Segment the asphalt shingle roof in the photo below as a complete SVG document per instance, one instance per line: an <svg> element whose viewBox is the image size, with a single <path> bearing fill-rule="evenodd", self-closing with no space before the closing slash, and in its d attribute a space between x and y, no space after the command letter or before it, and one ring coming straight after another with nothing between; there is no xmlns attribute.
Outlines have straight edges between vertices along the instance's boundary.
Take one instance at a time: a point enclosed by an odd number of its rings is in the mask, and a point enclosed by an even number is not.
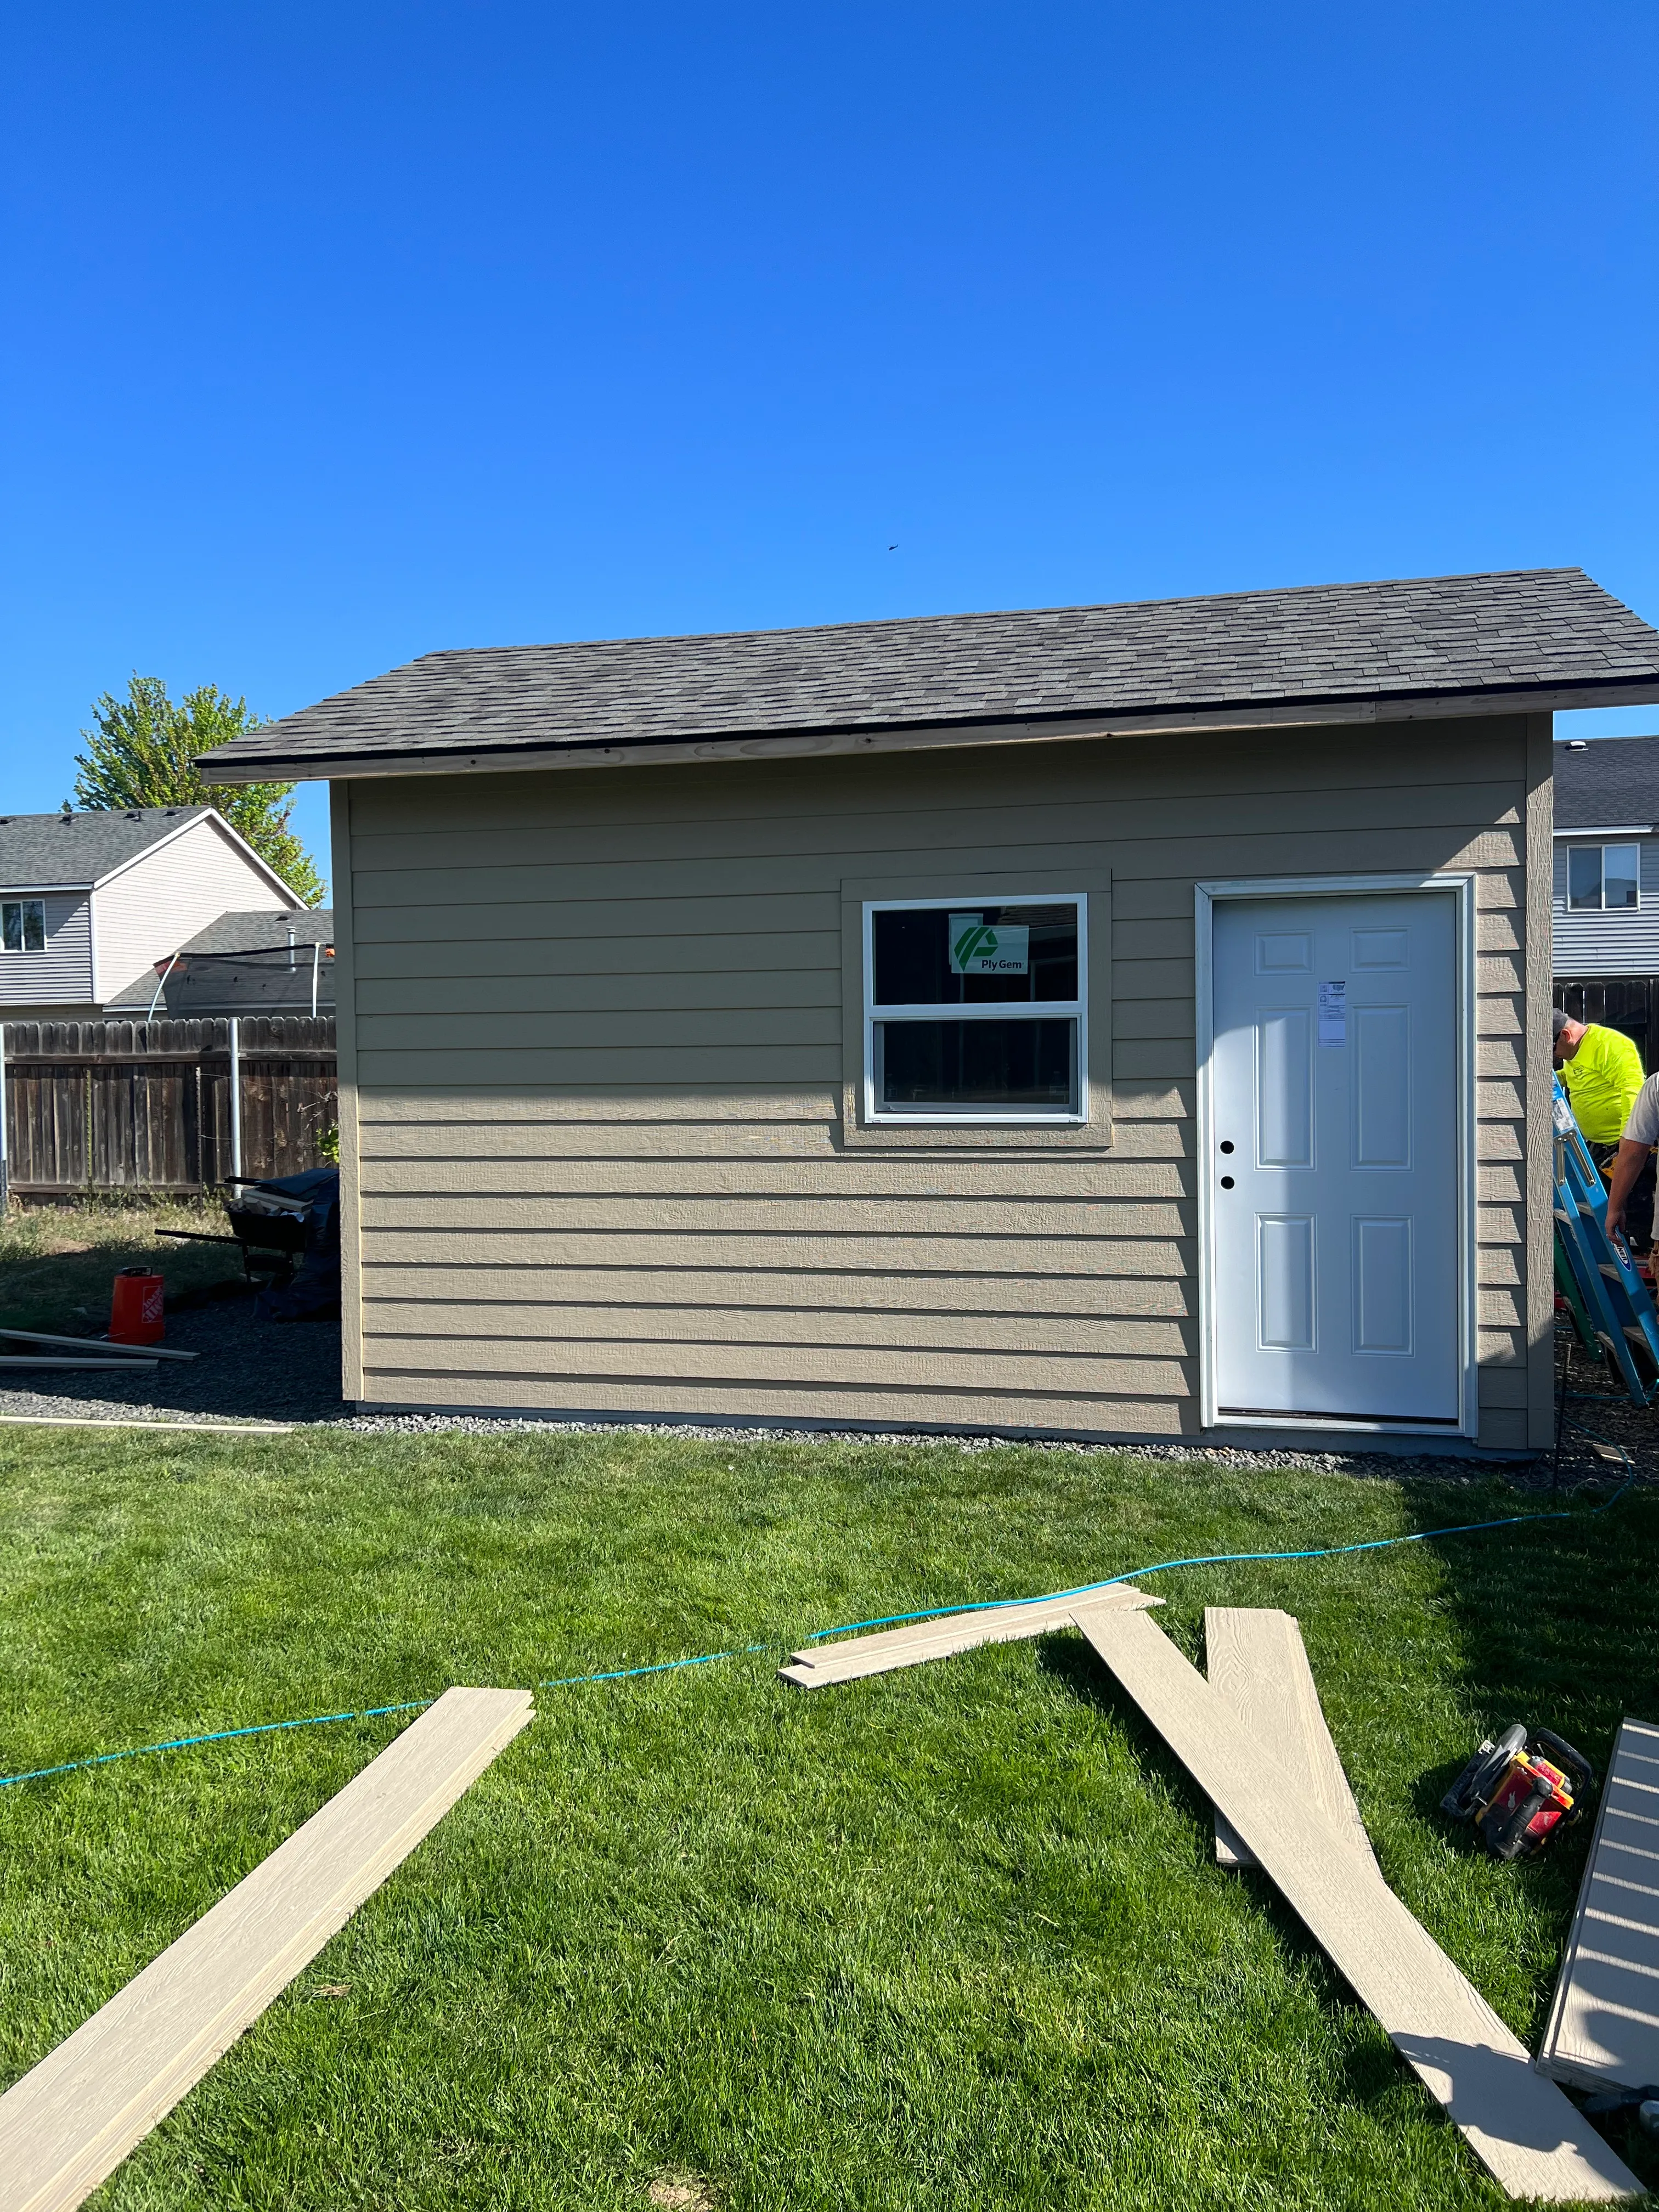
<svg viewBox="0 0 1659 2212"><path fill-rule="evenodd" d="M211 811L206 805L102 811L78 811L66 818L60 814L15 814L0 817L0 884L17 891L57 884L89 887L191 820Z"/></svg>
<svg viewBox="0 0 1659 2212"><path fill-rule="evenodd" d="M331 908L274 909L223 913L179 950L186 954L228 955L283 948L290 929L298 945L308 947L315 942L328 945L334 943L334 918Z"/></svg>
<svg viewBox="0 0 1659 2212"><path fill-rule="evenodd" d="M1659 824L1659 736L1591 740L1582 750L1565 743L1554 746L1555 821L1557 829L1597 828L1636 824Z"/></svg>
<svg viewBox="0 0 1659 2212"><path fill-rule="evenodd" d="M326 775L331 757L393 759L554 747L616 747L727 738L1216 708L1284 702L1319 703L1634 683L1659 684L1659 635L1576 568L1261 592L1181 600L872 622L822 628L436 652L249 733L204 759L237 771Z"/></svg>

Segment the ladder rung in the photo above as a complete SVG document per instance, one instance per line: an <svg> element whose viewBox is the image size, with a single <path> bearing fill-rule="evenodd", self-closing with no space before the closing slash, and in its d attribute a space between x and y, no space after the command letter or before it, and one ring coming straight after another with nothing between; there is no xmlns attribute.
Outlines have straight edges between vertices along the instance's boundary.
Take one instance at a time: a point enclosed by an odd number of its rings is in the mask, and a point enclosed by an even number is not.
<svg viewBox="0 0 1659 2212"><path fill-rule="evenodd" d="M1593 1219L1599 1219L1604 1208L1581 1200L1577 1202L1578 1213L1583 1217Z"/></svg>
<svg viewBox="0 0 1659 2212"><path fill-rule="evenodd" d="M1651 1351L1646 1334L1639 1326L1633 1324L1626 1324L1622 1331L1626 1337L1644 1351Z"/></svg>
<svg viewBox="0 0 1659 2212"><path fill-rule="evenodd" d="M1623 1279L1618 1268L1611 1263L1602 1262L1597 1264L1599 1272L1606 1278L1615 1282L1622 1282Z"/></svg>
<svg viewBox="0 0 1659 2212"><path fill-rule="evenodd" d="M1573 1215L1558 1206L1553 1210L1556 1221L1565 1225L1576 1226Z"/></svg>

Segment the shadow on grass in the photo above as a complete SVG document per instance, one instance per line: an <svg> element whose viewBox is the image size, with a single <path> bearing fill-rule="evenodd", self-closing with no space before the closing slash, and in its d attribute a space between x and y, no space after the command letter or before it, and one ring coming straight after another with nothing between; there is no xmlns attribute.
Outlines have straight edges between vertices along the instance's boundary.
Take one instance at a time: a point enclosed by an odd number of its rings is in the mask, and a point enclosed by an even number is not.
<svg viewBox="0 0 1659 2212"><path fill-rule="evenodd" d="M1389 1591L1359 1571L1347 1582L1350 1598L1317 1578L1256 1599L1305 1613L1310 1651L1340 1746L1352 1741L1362 1761L1350 1774L1370 1781L1370 1811L1386 1872L1477 1983L1498 1999L1531 2049L1538 2047L1592 1834L1594 1806L1536 1858L1501 1867L1488 1860L1471 1832L1446 1822L1440 1799L1479 1742L1516 1720L1551 1728L1577 1747L1602 1776L1622 1717L1659 1720L1659 1488L1630 1489L1613 1504L1611 1485L1560 1499L1565 1516L1372 1556L1379 1561L1433 1559L1426 1573L1403 1571ZM1208 1858L1212 1808L1154 1729L1081 1639L1054 1637L1039 1645L1038 1665L1081 1703L1107 1717L1139 1765L1194 1822L1196 1850ZM1411 1529L1430 1531L1531 1510L1528 1499L1512 1487L1405 1482L1397 1489ZM1333 1992L1351 1993L1266 1879L1253 1870L1242 1878L1288 1954L1317 1962ZM1402 2076L1382 2045L1358 2039L1347 2044L1347 2092L1365 2103L1396 2094ZM1650 2187L1659 2181L1659 2148L1620 2115L1597 2124ZM1159 1620L1180 1644L1188 1601ZM1373 1665L1366 1667L1366 1634L1380 1638Z"/></svg>

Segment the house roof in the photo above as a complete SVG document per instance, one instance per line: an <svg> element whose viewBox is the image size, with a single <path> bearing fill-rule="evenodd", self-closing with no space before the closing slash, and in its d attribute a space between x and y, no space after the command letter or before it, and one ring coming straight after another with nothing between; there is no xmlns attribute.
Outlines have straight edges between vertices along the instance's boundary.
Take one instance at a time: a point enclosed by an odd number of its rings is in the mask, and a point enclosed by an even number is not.
<svg viewBox="0 0 1659 2212"><path fill-rule="evenodd" d="M1595 739L1585 744L1558 744L1554 748L1555 824L1558 830L1659 825L1659 736Z"/></svg>
<svg viewBox="0 0 1659 2212"><path fill-rule="evenodd" d="M232 911L222 915L173 952L161 956L153 964L154 973L146 972L109 1004L110 1012L146 1007L156 1000L158 979L166 996L173 987L192 983L194 998L234 999L240 990L251 1004L261 994L261 975L273 988L264 990L263 996L281 995L289 929L294 932L301 981L293 987L296 1000L305 999L313 969L312 946L319 943L331 955L334 944L332 909L297 908L286 911ZM326 959L322 969L331 1005L333 988Z"/></svg>
<svg viewBox="0 0 1659 2212"><path fill-rule="evenodd" d="M187 955L231 955L285 950L290 930L297 945L307 946L319 942L326 946L334 944L334 919L332 908L299 908L283 911L226 912L177 950Z"/></svg>
<svg viewBox="0 0 1659 2212"><path fill-rule="evenodd" d="M0 884L18 890L52 887L90 888L193 819L212 813L212 807L202 805L50 814L0 815Z"/></svg>
<svg viewBox="0 0 1659 2212"><path fill-rule="evenodd" d="M883 734L1001 725L999 734L1061 734L1066 725L1145 727L1386 717L1388 711L1462 712L1659 699L1659 635L1576 568L1267 591L1178 600L879 621L809 629L435 652L237 738L201 761L222 781L424 770L574 757L687 757L734 740L747 752L821 750L806 738L877 744Z"/></svg>

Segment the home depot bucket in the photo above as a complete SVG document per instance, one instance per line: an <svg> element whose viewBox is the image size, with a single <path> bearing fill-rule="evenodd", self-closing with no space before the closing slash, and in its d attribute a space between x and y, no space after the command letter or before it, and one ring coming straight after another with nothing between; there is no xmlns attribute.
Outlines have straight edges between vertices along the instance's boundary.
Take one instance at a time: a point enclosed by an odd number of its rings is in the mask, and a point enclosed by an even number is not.
<svg viewBox="0 0 1659 2212"><path fill-rule="evenodd" d="M113 1343L150 1344L161 1341L164 1333L164 1277L136 1266L118 1271L114 1276L109 1338Z"/></svg>

